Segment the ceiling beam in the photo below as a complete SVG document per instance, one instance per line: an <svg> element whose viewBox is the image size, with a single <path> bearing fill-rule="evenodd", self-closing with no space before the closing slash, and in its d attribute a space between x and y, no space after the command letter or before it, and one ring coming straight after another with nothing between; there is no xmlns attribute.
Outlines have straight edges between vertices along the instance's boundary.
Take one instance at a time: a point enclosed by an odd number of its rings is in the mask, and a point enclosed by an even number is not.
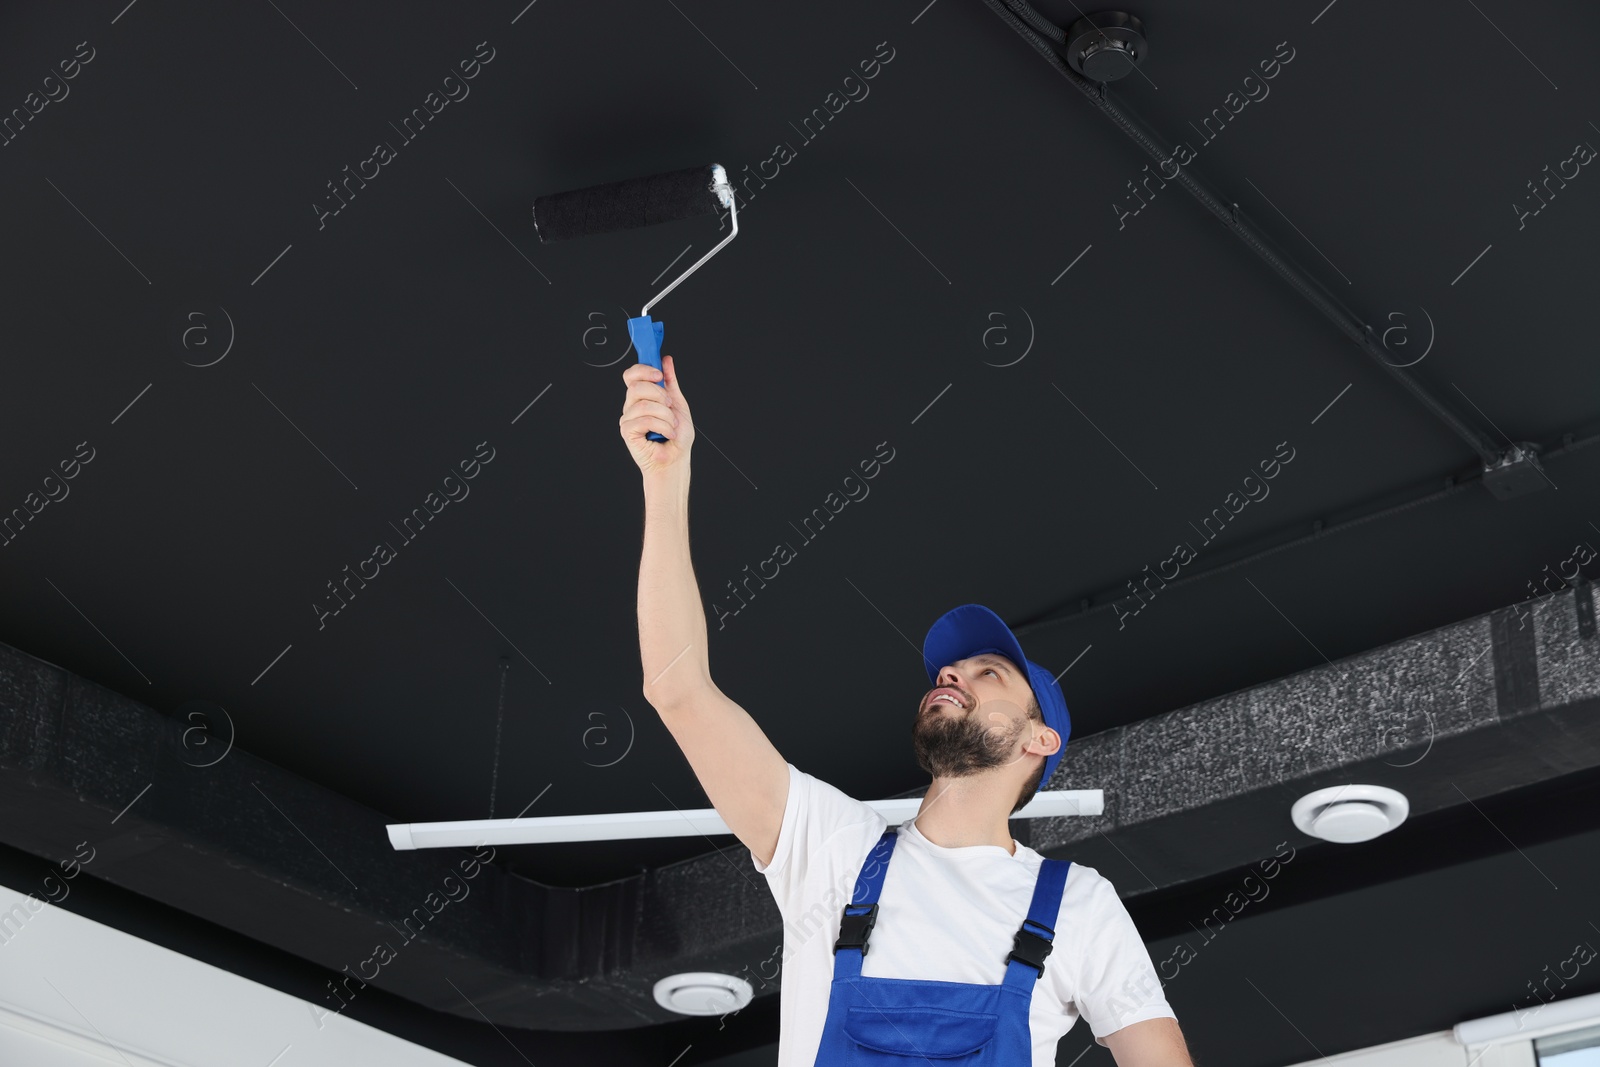
<svg viewBox="0 0 1600 1067"><path fill-rule="evenodd" d="M10 816L0 824L4 842L56 863L94 849L83 871L320 964L333 974L322 1008L336 1012L370 984L428 1008L498 1025L560 1031L622 1030L680 1019L653 1003L652 984L667 974L695 969L740 974L763 996L777 990L784 931L770 893L738 845L590 888L548 887L457 850L397 852L389 846L384 815L236 748L207 767L185 744L185 724L52 665L0 644L0 800ZM1107 808L1102 816L1034 820L1031 847L1100 868L1130 898L1230 871L1272 853L1276 842L1311 843L1288 820L1291 801L1312 789L1354 781L1388 785L1408 795L1413 817L1600 764L1600 655L1590 587L1585 583L1535 603L1516 605L1117 729L1073 740L1050 788L1104 788ZM822 937L838 916L818 915Z"/></svg>

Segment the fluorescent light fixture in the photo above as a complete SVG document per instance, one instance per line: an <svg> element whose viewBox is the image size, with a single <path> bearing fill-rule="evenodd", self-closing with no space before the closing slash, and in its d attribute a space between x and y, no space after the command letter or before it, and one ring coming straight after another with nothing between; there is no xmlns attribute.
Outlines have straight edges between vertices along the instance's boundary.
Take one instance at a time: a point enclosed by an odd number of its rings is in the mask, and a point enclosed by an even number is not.
<svg viewBox="0 0 1600 1067"><path fill-rule="evenodd" d="M426 848L492 846L731 834L729 828L714 808L404 824L388 824L387 829L392 846L397 850ZM1099 789L1042 791L1010 818L1015 819L1067 816L1090 816L1103 814L1103 791ZM922 803L921 797L865 801L893 826L913 818Z"/></svg>

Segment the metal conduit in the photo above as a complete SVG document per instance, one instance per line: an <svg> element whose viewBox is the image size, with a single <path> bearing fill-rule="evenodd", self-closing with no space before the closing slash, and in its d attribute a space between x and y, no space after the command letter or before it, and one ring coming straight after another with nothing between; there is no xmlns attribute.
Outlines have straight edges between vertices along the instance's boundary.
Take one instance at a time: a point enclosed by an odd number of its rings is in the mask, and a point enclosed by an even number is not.
<svg viewBox="0 0 1600 1067"><path fill-rule="evenodd" d="M1237 204L1225 201L1185 168L1179 165L1171 177L1161 168L1160 178L1179 183L1284 279L1299 292L1476 452L1486 467L1498 462L1503 451L1492 439L1473 426L1403 370L1389 362L1375 332L1310 274L1281 251L1265 234L1244 220ZM1172 152L1163 147L1163 141L1131 112L1111 98L1104 83L1096 83L1072 70L1046 39L1022 21L1023 17L1036 24L1050 25L1024 0L983 0L999 16L1159 165L1174 161Z"/></svg>

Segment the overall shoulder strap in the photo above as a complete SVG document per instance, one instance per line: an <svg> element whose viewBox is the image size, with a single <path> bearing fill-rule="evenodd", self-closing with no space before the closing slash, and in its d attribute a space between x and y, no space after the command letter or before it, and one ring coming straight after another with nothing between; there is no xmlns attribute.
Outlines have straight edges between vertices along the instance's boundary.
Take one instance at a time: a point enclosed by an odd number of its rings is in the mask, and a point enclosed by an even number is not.
<svg viewBox="0 0 1600 1067"><path fill-rule="evenodd" d="M836 974L846 961L838 955L841 949L856 949L856 953L845 953L851 958L848 969L854 976L859 974L860 962L867 950L868 941L877 916L879 899L890 858L897 840L897 828L892 826L886 829L864 862L855 884L852 902L844 907L841 919L840 934L835 944Z"/></svg>
<svg viewBox="0 0 1600 1067"><path fill-rule="evenodd" d="M1071 861L1047 859L1043 862L1038 875L1028 914L1015 936L1013 951L1007 955L1008 968L1005 981L1009 984L1019 981L1034 982L1043 977L1045 960L1053 949L1054 929ZM1029 975L1027 968L1032 968L1035 972Z"/></svg>

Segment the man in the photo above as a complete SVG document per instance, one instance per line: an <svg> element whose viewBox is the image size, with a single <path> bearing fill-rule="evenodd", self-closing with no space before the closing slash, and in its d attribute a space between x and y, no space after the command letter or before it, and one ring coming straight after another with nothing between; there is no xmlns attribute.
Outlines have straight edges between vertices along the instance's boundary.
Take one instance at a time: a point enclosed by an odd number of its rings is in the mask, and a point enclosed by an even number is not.
<svg viewBox="0 0 1600 1067"><path fill-rule="evenodd" d="M1008 627L985 607L965 604L935 622L923 646L931 689L920 701L912 732L917 759L933 778L915 818L894 829L870 807L787 763L748 713L719 690L710 675L706 624L689 552L688 507L693 421L669 355L662 371L641 363L628 368L620 431L643 476L646 511L637 605L645 696L680 746L712 804L767 878L786 923L778 1067L929 1063L1040 1067L1054 1065L1057 1042L1081 1014L1120 1067L1193 1067L1138 931L1110 883L1090 867L1046 858L1009 837L1008 819L1048 780L1071 730L1066 705L1051 673L1026 659Z"/></svg>

